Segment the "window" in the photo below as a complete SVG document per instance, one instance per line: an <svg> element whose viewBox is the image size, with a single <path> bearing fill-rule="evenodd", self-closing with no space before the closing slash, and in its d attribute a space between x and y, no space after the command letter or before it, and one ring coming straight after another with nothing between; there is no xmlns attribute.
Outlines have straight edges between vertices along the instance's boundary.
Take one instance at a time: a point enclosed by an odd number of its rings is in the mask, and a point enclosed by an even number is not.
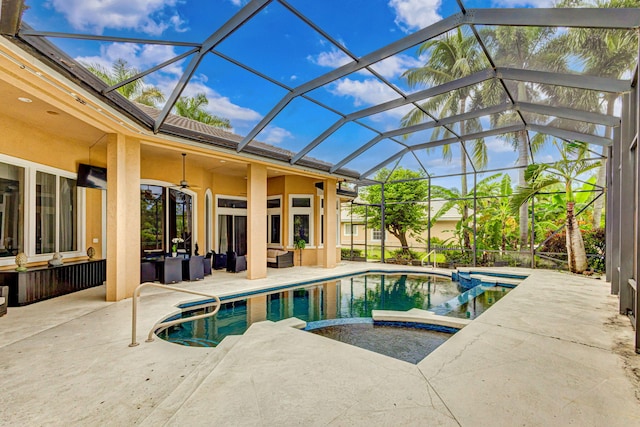
<svg viewBox="0 0 640 427"><path fill-rule="evenodd" d="M83 209L85 190L78 187L75 173L62 170L0 154L0 265L9 265L14 263L14 258L19 252L23 252L29 257L29 261L47 261L53 253L60 252L70 256L79 256L83 254L85 230L84 224L85 218Z"/></svg>
<svg viewBox="0 0 640 427"><path fill-rule="evenodd" d="M0 162L0 257L13 257L18 253L24 251L24 216L25 172L24 168L5 163Z"/></svg>
<svg viewBox="0 0 640 427"><path fill-rule="evenodd" d="M382 238L383 234L381 230L377 229L372 229L372 240L378 241L382 240Z"/></svg>
<svg viewBox="0 0 640 427"><path fill-rule="evenodd" d="M358 236L358 226L357 224L345 223L344 226L344 235L347 236Z"/></svg>
<svg viewBox="0 0 640 427"><path fill-rule="evenodd" d="M78 249L77 245L78 241L77 224L77 191L76 180L64 177L60 177L59 182L60 206L59 210L60 214L59 227L59 251L64 252L76 251Z"/></svg>
<svg viewBox="0 0 640 427"><path fill-rule="evenodd" d="M324 237L325 223L324 218L325 220L324 209L324 198L320 196L320 245L323 246L324 244Z"/></svg>
<svg viewBox="0 0 640 427"><path fill-rule="evenodd" d="M280 242L280 226L281 222L280 219L280 215L271 215L270 228L270 239L269 243L279 244Z"/></svg>
<svg viewBox="0 0 640 427"><path fill-rule="evenodd" d="M36 254L52 253L55 252L56 206L56 176L54 175L38 171L36 174L36 210L35 214L36 218L35 241Z"/></svg>
<svg viewBox="0 0 640 427"><path fill-rule="evenodd" d="M213 235L212 230L213 216L212 218L213 210L212 193L210 189L207 189L205 195L205 252L213 251L213 242L212 237Z"/></svg>
<svg viewBox="0 0 640 427"><path fill-rule="evenodd" d="M184 249L191 255L194 242L192 241L193 229L193 211L192 196L182 191L174 189L169 189L168 206L168 230L169 238L172 239L177 237L183 239L183 242L177 244L177 249Z"/></svg>
<svg viewBox="0 0 640 427"><path fill-rule="evenodd" d="M267 244L272 246L279 247L282 245L281 222L282 209L281 208L281 196L272 197L267 199Z"/></svg>
<svg viewBox="0 0 640 427"><path fill-rule="evenodd" d="M191 254L195 248L195 243L192 238L194 234L194 213L195 197L183 191L167 188L161 185L142 184L140 188L141 194L141 250L147 254L167 252L171 251L173 244L171 239L178 238L184 240L176 244L176 249Z"/></svg>
<svg viewBox="0 0 640 427"><path fill-rule="evenodd" d="M311 207L311 198L309 197L302 197L304 198L298 197L293 197L291 206L295 208L307 208Z"/></svg>
<svg viewBox="0 0 640 427"><path fill-rule="evenodd" d="M340 216L340 205L341 205L339 200L337 200L336 203L336 244L337 246L341 246L340 225L341 220Z"/></svg>
<svg viewBox="0 0 640 427"><path fill-rule="evenodd" d="M289 245L293 246L295 240L303 239L307 244L311 245L314 243L313 228L313 206L312 195L290 195L289 224Z"/></svg>
<svg viewBox="0 0 640 427"><path fill-rule="evenodd" d="M46 254L58 252L69 252L76 251L78 246L77 223L77 188L75 179L63 177L48 173L36 171L35 206L35 254Z"/></svg>
<svg viewBox="0 0 640 427"><path fill-rule="evenodd" d="M245 209L247 209L247 199L219 198L217 204L219 208Z"/></svg>
<svg viewBox="0 0 640 427"><path fill-rule="evenodd" d="M267 209L271 209L280 208L281 206L281 197L279 196L276 198L271 198L267 200Z"/></svg>
<svg viewBox="0 0 640 427"><path fill-rule="evenodd" d="M141 185L141 247L142 251L156 251L167 252L164 250L165 232L165 194L164 187L153 185Z"/></svg>

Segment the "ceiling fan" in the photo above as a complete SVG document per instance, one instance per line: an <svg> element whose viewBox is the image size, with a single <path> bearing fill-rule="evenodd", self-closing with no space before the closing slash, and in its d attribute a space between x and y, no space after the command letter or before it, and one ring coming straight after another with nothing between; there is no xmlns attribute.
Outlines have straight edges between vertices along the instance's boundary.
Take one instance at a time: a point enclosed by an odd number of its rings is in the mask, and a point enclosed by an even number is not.
<svg viewBox="0 0 640 427"><path fill-rule="evenodd" d="M195 186L191 186L186 179L186 153L182 153L182 179L179 184L174 186L174 188L179 189L198 189L201 187Z"/></svg>

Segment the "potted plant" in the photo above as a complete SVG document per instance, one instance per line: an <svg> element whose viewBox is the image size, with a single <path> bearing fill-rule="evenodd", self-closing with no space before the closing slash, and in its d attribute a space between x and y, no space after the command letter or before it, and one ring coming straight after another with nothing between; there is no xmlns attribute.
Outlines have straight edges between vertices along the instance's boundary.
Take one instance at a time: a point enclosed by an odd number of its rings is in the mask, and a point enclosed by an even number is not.
<svg viewBox="0 0 640 427"><path fill-rule="evenodd" d="M294 248L299 251L299 257L300 261L299 265L302 266L302 250L304 250L306 246L306 241L301 238L297 237L295 238L294 239Z"/></svg>
<svg viewBox="0 0 640 427"><path fill-rule="evenodd" d="M183 243L184 241L183 239L179 237L176 237L172 239L172 256L175 257L177 256L177 247L179 243Z"/></svg>

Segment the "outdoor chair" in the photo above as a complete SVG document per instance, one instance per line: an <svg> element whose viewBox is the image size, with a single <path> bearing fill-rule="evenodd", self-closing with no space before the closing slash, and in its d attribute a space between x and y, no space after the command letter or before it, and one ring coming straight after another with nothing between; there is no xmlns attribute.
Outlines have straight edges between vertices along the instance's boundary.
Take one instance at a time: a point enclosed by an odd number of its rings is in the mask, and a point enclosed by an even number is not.
<svg viewBox="0 0 640 427"><path fill-rule="evenodd" d="M156 270L156 263L149 261L141 261L140 278L140 283L148 282L152 282L157 279Z"/></svg>
<svg viewBox="0 0 640 427"><path fill-rule="evenodd" d="M246 255L237 256L235 252L227 252L227 271L236 273L238 272L245 271L247 268L246 259Z"/></svg>
<svg viewBox="0 0 640 427"><path fill-rule="evenodd" d="M7 309L9 297L9 287L7 286L0 286L0 316L4 316L7 312Z"/></svg>
<svg viewBox="0 0 640 427"><path fill-rule="evenodd" d="M202 280L204 277L204 257L199 255L197 256L194 255L182 264L183 270L183 279L191 281L196 280Z"/></svg>
<svg viewBox="0 0 640 427"><path fill-rule="evenodd" d="M213 274L212 273L212 268L213 254L215 254L211 251L209 251L206 255L203 260L203 266L204 274L205 276Z"/></svg>
<svg viewBox="0 0 640 427"><path fill-rule="evenodd" d="M227 254L217 254L214 252L212 256L213 256L213 269L218 270L227 268Z"/></svg>
<svg viewBox="0 0 640 427"><path fill-rule="evenodd" d="M162 267L160 269L160 282L164 284L182 282L182 262L183 258L175 257L165 257Z"/></svg>

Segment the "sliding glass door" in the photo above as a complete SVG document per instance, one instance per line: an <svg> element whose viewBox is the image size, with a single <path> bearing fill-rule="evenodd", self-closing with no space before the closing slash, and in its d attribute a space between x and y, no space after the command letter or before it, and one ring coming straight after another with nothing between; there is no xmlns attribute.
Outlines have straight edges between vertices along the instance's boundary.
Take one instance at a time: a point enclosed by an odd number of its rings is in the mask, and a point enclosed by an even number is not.
<svg viewBox="0 0 640 427"><path fill-rule="evenodd" d="M142 184L141 189L141 248L144 254L162 252L166 253L171 251L172 239L179 238L184 241L177 244L177 248L185 251L190 254L193 252L192 242L193 224L193 199L191 195L181 191L160 186Z"/></svg>
<svg viewBox="0 0 640 427"><path fill-rule="evenodd" d="M239 256L247 254L247 202L246 198L227 196L217 196L216 201L217 227L217 248L218 253L234 252Z"/></svg>

